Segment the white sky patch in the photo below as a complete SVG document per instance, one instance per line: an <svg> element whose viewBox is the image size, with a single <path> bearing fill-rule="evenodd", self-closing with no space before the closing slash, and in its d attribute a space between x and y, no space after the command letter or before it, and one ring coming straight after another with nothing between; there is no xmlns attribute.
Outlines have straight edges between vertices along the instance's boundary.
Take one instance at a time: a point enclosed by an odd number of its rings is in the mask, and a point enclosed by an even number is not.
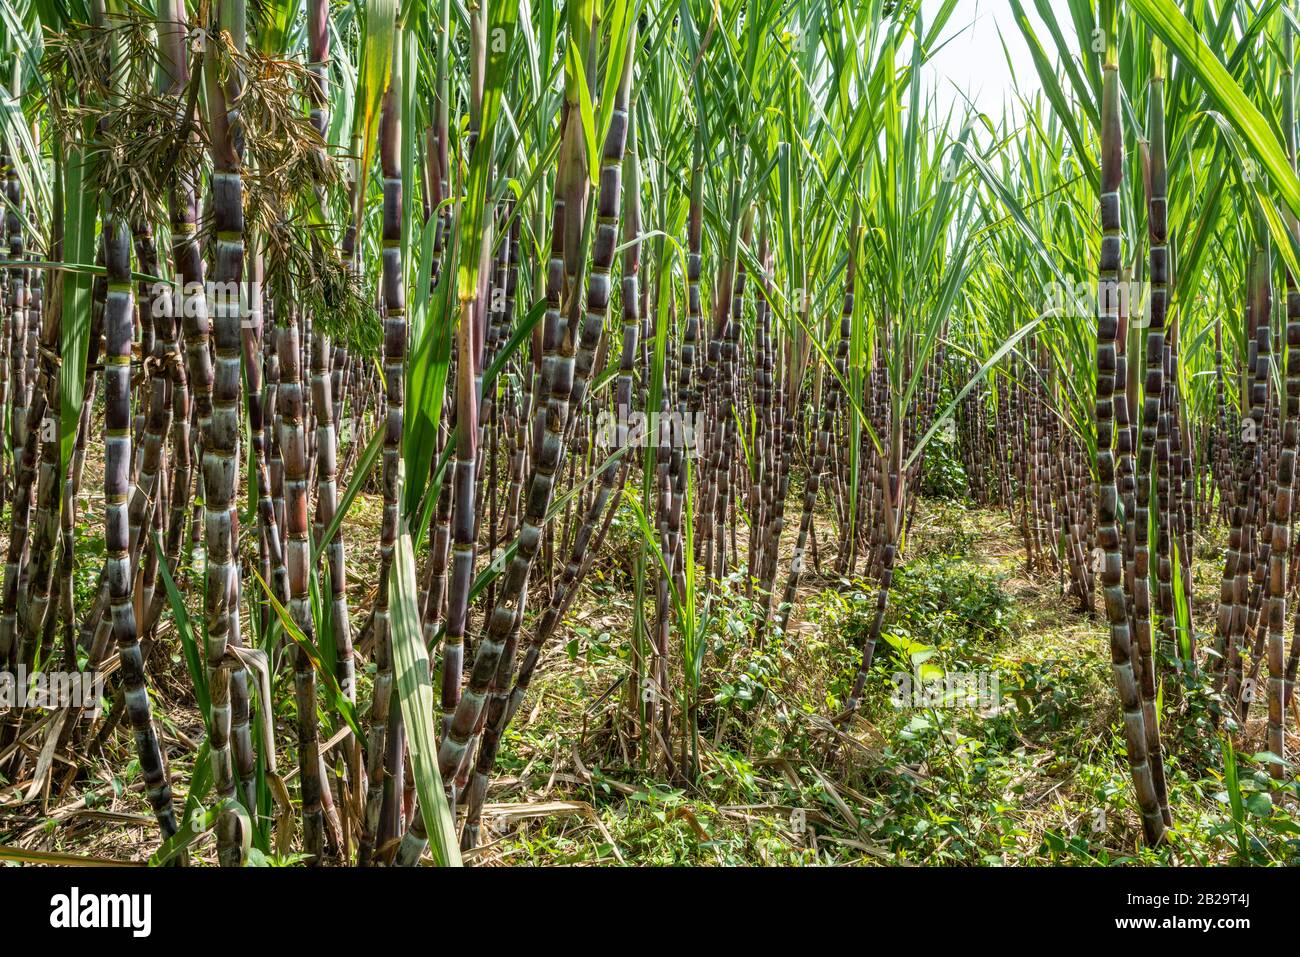
<svg viewBox="0 0 1300 957"><path fill-rule="evenodd" d="M955 118L964 115L967 97L996 124L1005 113L1020 114L1018 94L1030 99L1041 87L1034 61L1007 0L958 0L956 8L946 24L940 40L941 49L928 62L925 69L925 89L935 91L941 117L952 111ZM1021 1L1050 60L1056 61L1055 44L1038 17L1034 0ZM1057 13L1056 20L1068 43L1075 44L1073 24L1065 0L1052 0L1051 6ZM927 27L943 4L943 0L921 0Z"/></svg>

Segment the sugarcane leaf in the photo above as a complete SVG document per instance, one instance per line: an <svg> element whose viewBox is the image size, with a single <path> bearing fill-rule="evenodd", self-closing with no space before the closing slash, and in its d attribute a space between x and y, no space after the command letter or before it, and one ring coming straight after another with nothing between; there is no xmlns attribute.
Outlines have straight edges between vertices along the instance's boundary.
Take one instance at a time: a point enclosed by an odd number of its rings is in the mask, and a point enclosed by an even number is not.
<svg viewBox="0 0 1300 957"><path fill-rule="evenodd" d="M1080 73L1071 44L1067 40L1062 30L1058 19L1048 6L1049 0L1035 0L1039 15L1051 36L1056 47L1060 63L1071 83L1077 100L1094 129L1100 129L1100 112L1097 104L1096 91Z"/></svg>
<svg viewBox="0 0 1300 957"><path fill-rule="evenodd" d="M182 649L195 691L196 702L206 726L210 720L211 706L206 670L200 649L195 638L192 622L184 599L177 586L169 569L169 562L156 532L153 537L159 561L158 569L164 585L173 615L173 623L181 642Z"/></svg>
<svg viewBox="0 0 1300 957"><path fill-rule="evenodd" d="M923 451L927 444L940 429L959 403L990 371L999 362L1015 347L1017 343L1031 332L1047 317L1044 313L1023 326L1013 335L1002 343L948 403L943 410L935 416L933 423L915 444L904 464L904 470L910 468Z"/></svg>
<svg viewBox="0 0 1300 957"><path fill-rule="evenodd" d="M263 23L259 38L259 47L264 52L281 55L289 52L291 32L301 10L302 0L280 0L276 3L265 5L270 14Z"/></svg>
<svg viewBox="0 0 1300 957"><path fill-rule="evenodd" d="M428 524L429 516L439 493L446 467L455 449L457 431L453 425L434 470L431 482L408 481L403 486L406 504L405 515L418 517L418 521L407 523L412 527L413 545L418 548ZM483 376L483 394L489 394L495 387L497 377L508 362L518 353L546 311L546 300L539 300L518 324L508 340L500 346ZM434 407L427 412L414 412L426 423L440 423L443 392L437 384L445 384L450 357L450 340L442 344L445 350L433 364L433 374L424 376L426 384L418 394L429 398ZM419 454L409 445L403 459L409 469L413 466L417 475L427 476L433 461L436 433L432 424L422 429L409 439L418 444ZM431 379L435 387L429 388L427 384Z"/></svg>
<svg viewBox="0 0 1300 957"><path fill-rule="evenodd" d="M512 66L510 54L517 33L516 26L519 9L514 0L497 0L489 5L486 58L479 137L470 160L469 184L464 206L462 229L460 237L457 276L458 299L462 302L474 299L477 294L484 233L488 225L489 182L492 172L498 123L502 110L502 94Z"/></svg>
<svg viewBox="0 0 1300 957"><path fill-rule="evenodd" d="M610 54L607 60L594 131L599 143L607 136L616 102L616 96L627 57L632 55L629 42L642 0L614 0L613 4L607 4L603 18L611 23L608 45ZM593 183L598 181L598 164L593 163Z"/></svg>
<svg viewBox="0 0 1300 957"><path fill-rule="evenodd" d="M593 184L597 181L599 174L599 159L595 119L584 59L577 46L576 40L571 36L566 49L565 61L566 67L566 77L571 81L575 94L583 136L588 176Z"/></svg>
<svg viewBox="0 0 1300 957"><path fill-rule="evenodd" d="M1215 111L1211 111L1207 114L1218 125L1225 140L1230 146L1230 151L1237 161L1238 168L1242 171L1242 180L1246 184L1244 192L1253 200L1265 223L1266 229L1272 237L1276 248L1292 275L1300 275L1300 245L1294 232L1289 229L1267 193L1261 189L1255 177L1246 175L1249 159L1245 145L1225 116Z"/></svg>
<svg viewBox="0 0 1300 957"><path fill-rule="evenodd" d="M166 840L150 858L148 864L152 867L163 866L216 826L222 815L229 813L239 818L241 825L238 829L242 843L240 859L246 859L250 847L252 827L248 812L237 798L226 798L207 810L199 808L185 818L176 834Z"/></svg>
<svg viewBox="0 0 1300 957"><path fill-rule="evenodd" d="M334 603L330 600L322 600L322 588L329 585L331 573L328 562L322 567L312 563L308 578L311 613L318 635L335 636ZM323 668L337 675L338 656L335 641L325 640L320 646Z"/></svg>
<svg viewBox="0 0 1300 957"><path fill-rule="evenodd" d="M1172 0L1130 0L1131 7L1139 13L1151 28L1200 82L1205 93L1249 144L1255 157L1267 171L1274 185L1293 214L1300 216L1300 180L1290 165L1285 150L1267 121Z"/></svg>
<svg viewBox="0 0 1300 957"><path fill-rule="evenodd" d="M202 801L211 789L213 778L210 743L206 736L193 757L193 773L190 780L184 810L181 818L182 822L188 821L199 809Z"/></svg>
<svg viewBox="0 0 1300 957"><path fill-rule="evenodd" d="M651 554L668 584L675 603L680 602L680 596L670 568L658 542L659 537L651 526L644 509L631 490L624 491L624 500L630 509L640 532L644 543L650 550Z"/></svg>
<svg viewBox="0 0 1300 957"><path fill-rule="evenodd" d="M326 139L333 153L337 154L348 149L350 145L350 136L353 125L356 100L357 74L356 68L349 56L333 56L332 63L337 69L336 82L330 83L330 123ZM347 50L336 24L332 19L329 24L332 50Z"/></svg>
<svg viewBox="0 0 1300 957"><path fill-rule="evenodd" d="M59 271L57 281L61 284L60 301L60 336L61 364L59 370L60 422L60 476L66 476L71 461L84 399L86 376L86 363L89 349L92 276L82 271ZM64 255L77 264L94 260L95 226L99 206L98 197L86 182L92 157L79 145L68 148L68 162L57 169L64 200Z"/></svg>
<svg viewBox="0 0 1300 957"><path fill-rule="evenodd" d="M461 866L461 861L454 823L445 798L444 785L439 772L435 728L440 712L435 708L428 653L423 640L421 620L417 604L418 588L413 551L409 534L402 531L394 543L389 589L390 631L392 643L396 683L418 795L434 859L441 866Z"/></svg>
<svg viewBox="0 0 1300 957"><path fill-rule="evenodd" d="M274 773L277 767L275 754L274 715L272 700L272 681L267 654L263 649L243 647L231 645L230 650L248 672L254 676L254 682L258 697L257 715L261 734L259 742L263 751L267 770Z"/></svg>
<svg viewBox="0 0 1300 957"><path fill-rule="evenodd" d="M1033 58L1044 92L1054 108L1057 117L1063 125L1086 174L1096 188L1099 183L1099 172L1076 121L1068 99L1058 79L1056 70L1048 59L1026 15L1020 0L1010 0L1017 25ZM1095 128L1099 128L1100 120L1089 113Z"/></svg>
<svg viewBox="0 0 1300 957"><path fill-rule="evenodd" d="M1231 816L1236 836L1238 863L1243 864L1249 863L1248 841L1245 829L1246 813L1240 784L1237 757L1231 739L1231 735L1224 734L1222 738L1222 750L1224 762L1224 779L1231 812Z"/></svg>
<svg viewBox="0 0 1300 957"><path fill-rule="evenodd" d="M3 19L7 38L13 42L21 56L21 65L22 69L21 86L25 89L28 80L35 81L40 87L43 93L48 93L49 87L46 79L39 68L44 49L40 17L31 29L20 20L14 4L7 2L0 5L0 15ZM55 21L43 20L48 25L53 26Z"/></svg>
<svg viewBox="0 0 1300 957"><path fill-rule="evenodd" d="M365 13L361 60L357 91L358 108L354 114L353 135L353 151L359 158L354 221L360 233L362 211L365 206L367 183L377 141L377 128L381 104L389 85L393 60L393 49L397 39L397 0L365 0Z"/></svg>
<svg viewBox="0 0 1300 957"><path fill-rule="evenodd" d="M52 188L43 163L35 161L40 155L32 134L32 130L18 100L0 89L0 134L19 157L32 157L32 162L17 162L10 165L18 177L24 195L34 199L39 210L46 211L51 210L52 198ZM7 196L0 201L7 205Z"/></svg>
<svg viewBox="0 0 1300 957"><path fill-rule="evenodd" d="M29 848L6 846L0 845L0 861L6 861L46 866L101 867L110 867L114 868L146 866L145 862L112 859L93 856Z"/></svg>
<svg viewBox="0 0 1300 957"><path fill-rule="evenodd" d="M332 706L338 710L358 741L365 740L354 703L344 695L332 671L325 666L320 650L295 622L292 616L276 598L267 582L263 579L256 569L252 569L252 574L262 588L284 631L306 655L317 675Z"/></svg>
<svg viewBox="0 0 1300 957"><path fill-rule="evenodd" d="M1184 589L1183 570L1183 557L1175 535L1171 540L1171 576L1174 607L1174 615L1177 634L1180 659L1184 662L1192 662L1191 636L1191 608L1189 598Z"/></svg>
<svg viewBox="0 0 1300 957"><path fill-rule="evenodd" d="M451 270L443 268L432 296L426 291L431 280L437 217L431 216L422 234L419 273L412 317L412 348L406 371L407 391L407 407L404 419L403 454L408 481L403 485L403 516L409 521L418 511L437 446L451 358L452 322L450 318L452 289ZM455 249L459 241L459 221L453 221L451 249Z"/></svg>

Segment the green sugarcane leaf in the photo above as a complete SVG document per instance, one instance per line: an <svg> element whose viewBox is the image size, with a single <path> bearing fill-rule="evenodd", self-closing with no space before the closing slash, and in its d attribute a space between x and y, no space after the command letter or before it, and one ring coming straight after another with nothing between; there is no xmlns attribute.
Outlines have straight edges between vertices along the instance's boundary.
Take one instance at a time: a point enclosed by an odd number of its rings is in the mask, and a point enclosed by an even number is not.
<svg viewBox="0 0 1300 957"><path fill-rule="evenodd" d="M56 21L39 17L30 27L21 21L14 4L7 2L0 5L0 17L4 22L6 39L12 41L21 57L21 88L26 88L27 81L33 81L39 85L43 93L49 93L48 81L39 68L44 51L44 45L41 27L42 23L52 28L56 26Z"/></svg>
<svg viewBox="0 0 1300 957"><path fill-rule="evenodd" d="M325 665L323 656L316 644L306 636L288 611L276 598L267 582L263 579L255 568L251 572L262 588L284 631L306 654L320 681L330 703L339 711L358 741L365 740L354 703L344 695L333 673Z"/></svg>
<svg viewBox="0 0 1300 957"><path fill-rule="evenodd" d="M390 626L396 682L418 795L434 858L440 866L461 866L461 858L453 819L445 798L444 785L439 772L435 729L440 713L435 707L428 654L423 641L421 619L417 605L418 588L413 551L409 534L401 532L394 544L389 589Z"/></svg>
<svg viewBox="0 0 1300 957"><path fill-rule="evenodd" d="M193 763L193 771L181 820L185 822L192 818L211 789L213 778L209 738L204 738L194 756ZM182 823L182 829L186 826Z"/></svg>
<svg viewBox="0 0 1300 957"><path fill-rule="evenodd" d="M486 42L486 58L479 137L470 160L469 185L465 201L457 271L457 294L460 302L472 301L477 296L484 237L489 215L489 186L492 173L498 122L501 116L503 91L512 68L510 56L517 31L518 5L514 0L496 0L489 5Z"/></svg>
<svg viewBox="0 0 1300 957"><path fill-rule="evenodd" d="M280 0L276 3L267 5L270 15L265 19L259 40L259 47L264 52L282 56L289 52L291 33L301 10L301 0Z"/></svg>
<svg viewBox="0 0 1300 957"><path fill-rule="evenodd" d="M904 469L910 468L923 452L926 445L941 428L967 394L1014 348L1017 343L1036 328L1047 316L1041 315L1022 327L1012 336L1001 344L957 393L941 412L936 415L933 423L917 442L904 464Z"/></svg>
<svg viewBox="0 0 1300 957"><path fill-rule="evenodd" d="M1171 0L1128 0L1131 6L1200 82L1207 96L1220 110L1249 144L1255 157L1267 171L1274 185L1293 214L1300 216L1300 182L1290 164L1285 150L1267 121L1193 26Z"/></svg>
<svg viewBox="0 0 1300 957"><path fill-rule="evenodd" d="M1050 0L1035 0L1038 12L1052 38L1057 50L1059 61L1071 83L1077 100L1081 105L1089 121L1094 129L1100 129L1100 113L1093 89L1079 71L1072 45L1067 40L1056 17L1047 5Z"/></svg>
<svg viewBox="0 0 1300 957"><path fill-rule="evenodd" d="M1240 170L1246 196L1254 202L1285 266L1294 275L1300 275L1300 242L1295 234L1286 224L1283 217L1255 177L1248 172L1251 168L1246 146L1225 117L1217 112L1211 111L1207 114L1219 127Z"/></svg>
<svg viewBox="0 0 1300 957"><path fill-rule="evenodd" d="M74 449L79 420L85 397L86 363L89 350L92 276L82 271L59 271L57 280L61 285L60 347L61 361L59 372L60 418L60 476L66 478ZM93 159L81 146L73 146L68 151L68 163L57 168L64 198L64 255L73 263L85 263L94 261L95 227L99 206L98 197L86 182Z"/></svg>
<svg viewBox="0 0 1300 957"><path fill-rule="evenodd" d="M186 817L177 833L165 841L149 859L149 866L156 867L165 865L201 837L213 829L224 814L231 813L238 817L241 823L239 830L242 842L240 860L246 859L250 847L252 830L250 818L247 811L236 798L226 798L207 810L199 809Z"/></svg>
<svg viewBox="0 0 1300 957"><path fill-rule="evenodd" d="M206 726L210 718L211 707L206 670L201 652L195 637L191 618L182 595L177 586L169 569L167 558L156 533L153 537L159 561L158 569L164 585L173 614L173 624L180 638L188 670L195 689L196 702Z"/></svg>
<svg viewBox="0 0 1300 957"><path fill-rule="evenodd" d="M1077 122L1069 101L1059 81L1056 69L1048 59L1034 32L1019 0L1010 0L1017 24L1030 51L1045 93L1067 133L1074 148L1075 154L1080 160L1087 176L1095 189L1099 184L1099 171ZM1093 120L1095 128L1099 128L1101 121L1097 118Z"/></svg>
<svg viewBox="0 0 1300 957"><path fill-rule="evenodd" d="M0 90L0 134L19 157L38 157L40 153L33 137L32 130L18 100ZM18 176L24 196L31 197L41 211L51 210L52 204L52 187L43 162L17 162L9 166ZM2 198L0 204L7 204L7 198Z"/></svg>
<svg viewBox="0 0 1300 957"><path fill-rule="evenodd" d="M567 46L565 60L566 76L572 83L582 129L588 175L593 185L598 181L599 171L599 159L597 135L594 113L584 60L575 40L571 37Z"/></svg>
<svg viewBox="0 0 1300 957"><path fill-rule="evenodd" d="M337 68L336 81L330 84L330 123L326 138L332 152L336 154L344 152L349 148L357 98L357 70L350 57L335 56L331 63ZM338 26L332 20L329 24L332 50L348 49L338 31Z"/></svg>
<svg viewBox="0 0 1300 957"><path fill-rule="evenodd" d="M432 481L407 481L403 487L406 504L404 515L417 517L418 521L407 523L412 530L414 546L418 548L427 529L430 514L438 496L445 471L456 446L456 427L452 427L437 463L433 462L437 426L432 424L440 422L445 383L450 359L450 340L439 345L438 359L432 362L432 375L425 373L425 382L418 394L430 400L432 408L425 412L413 403L408 408L408 422L412 417L412 412L427 424L408 437L411 443L404 452L404 462L408 469L414 467L416 475L428 476L433 465ZM515 329L510 337L499 349L483 375L483 394L490 394L502 369L519 351L546 312L546 301L542 300L536 303Z"/></svg>
<svg viewBox="0 0 1300 957"><path fill-rule="evenodd" d="M365 0L365 13L361 60L356 98L358 107L354 115L352 152L359 158L354 221L360 233L362 211L365 207L368 178L377 142L377 128L382 100L388 88L392 69L394 47L397 41L397 0Z"/></svg>
<svg viewBox="0 0 1300 957"><path fill-rule="evenodd" d="M632 54L628 43L641 3L630 0L615 0L605 8L603 19L610 21L610 30L608 48L610 52L606 65L599 102L595 133L599 141L603 141L608 133L616 101L616 96L627 57ZM593 183L598 182L598 164L593 164Z"/></svg>
<svg viewBox="0 0 1300 957"><path fill-rule="evenodd" d="M411 321L412 346L409 360L406 365L407 406L404 418L403 454L408 480L403 486L402 514L408 520L418 512L437 445L451 357L452 322L448 320L452 285L450 270L443 268L432 296L429 291L436 240L437 217L431 215L421 236L419 265ZM456 249L459 238L458 222L453 219L450 249Z"/></svg>
<svg viewBox="0 0 1300 957"><path fill-rule="evenodd" d="M1236 837L1238 864L1249 864L1249 845L1245 829L1246 812L1240 784L1237 759L1230 735L1224 734L1222 740L1222 748L1224 760L1224 778Z"/></svg>

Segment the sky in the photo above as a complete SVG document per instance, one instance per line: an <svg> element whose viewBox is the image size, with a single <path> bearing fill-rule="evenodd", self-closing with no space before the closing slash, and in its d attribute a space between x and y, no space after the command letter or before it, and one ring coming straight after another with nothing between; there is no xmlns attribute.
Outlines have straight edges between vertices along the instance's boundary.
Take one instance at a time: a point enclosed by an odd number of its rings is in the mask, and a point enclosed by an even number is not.
<svg viewBox="0 0 1300 957"><path fill-rule="evenodd" d="M961 92L974 101L979 110L990 115L995 124L1004 111L1004 104L1016 102L1015 78L1023 95L1030 96L1040 88L1035 65L1007 0L959 0L942 36L950 41L927 63L927 87L935 90L942 115L953 105L955 115L960 115L965 102ZM1055 59L1054 45L1036 15L1033 0L1024 0L1024 5L1051 59ZM1057 21L1067 40L1073 43L1074 33L1065 0L1050 0L1051 6L1060 10ZM922 9L928 23L942 5L943 0L923 0Z"/></svg>

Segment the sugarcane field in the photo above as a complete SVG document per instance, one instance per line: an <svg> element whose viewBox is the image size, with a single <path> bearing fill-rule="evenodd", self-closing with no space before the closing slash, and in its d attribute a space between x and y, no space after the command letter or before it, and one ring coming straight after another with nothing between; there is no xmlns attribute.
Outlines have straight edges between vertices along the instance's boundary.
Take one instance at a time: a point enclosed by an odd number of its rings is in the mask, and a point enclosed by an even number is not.
<svg viewBox="0 0 1300 957"><path fill-rule="evenodd" d="M12 925L159 936L208 894L258 893L185 876L241 868L371 869L380 882L407 868L846 868L898 876L874 893L976 906L946 868L1054 869L1045 882L988 885L986 906L1084 914L1101 928L1245 929L1288 914L1240 869L1300 864L1300 511L1300 168L1297 164L1297 0L0 0L0 892ZM265 891L318 910L325 890L287 875ZM387 900L379 885L354 884L348 902ZM1062 883L1105 870L1107 890Z"/></svg>

